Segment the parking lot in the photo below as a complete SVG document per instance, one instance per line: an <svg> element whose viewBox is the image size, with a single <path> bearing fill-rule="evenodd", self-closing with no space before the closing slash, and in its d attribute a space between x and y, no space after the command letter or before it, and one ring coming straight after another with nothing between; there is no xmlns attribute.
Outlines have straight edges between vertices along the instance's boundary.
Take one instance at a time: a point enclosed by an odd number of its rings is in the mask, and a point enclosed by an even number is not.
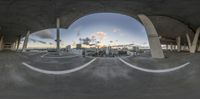
<svg viewBox="0 0 200 99"><path fill-rule="evenodd" d="M169 58L163 59L153 59L149 57L143 56L133 57L135 56L120 58L133 65L144 69L157 70L163 70L173 68L186 63L187 62L191 63L183 67L176 70L165 72L158 72L158 73L142 71L131 67L124 63L117 57L113 58L107 57L87 57L77 56L73 57L53 56L56 57L63 57L61 58L47 58L52 56L51 54L41 57L43 55L47 53L23 53L7 52L0 53L0 54L1 65L0 74L1 75L0 82L1 82L0 87L1 92L0 95L4 99L13 99L14 96L17 99L36 99L56 99L54 98L64 99L68 98L73 99L87 99L89 98L102 99L102 97L112 99L133 99L150 99L161 98L166 99L189 98L190 96L194 96L198 97L200 88L198 84L200 83L199 76L199 65L198 59L200 54L195 54L182 53L172 54L168 53ZM51 71L50 73L48 72L38 71L30 68L21 63L26 63L40 70ZM76 70L72 72L62 72L65 71L69 71L73 70L74 69ZM177 61L177 58L181 56L183 57ZM78 67L85 65L82 69ZM72 56L71 54L64 56Z"/></svg>

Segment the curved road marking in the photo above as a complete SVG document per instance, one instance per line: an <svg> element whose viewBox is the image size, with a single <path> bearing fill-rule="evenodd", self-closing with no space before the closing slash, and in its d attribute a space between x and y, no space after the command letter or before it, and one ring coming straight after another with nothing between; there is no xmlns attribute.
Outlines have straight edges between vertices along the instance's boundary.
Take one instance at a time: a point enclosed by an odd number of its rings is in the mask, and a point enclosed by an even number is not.
<svg viewBox="0 0 200 99"><path fill-rule="evenodd" d="M81 56L79 55L70 55L72 56L67 56L55 57L44 57L47 58L71 58Z"/></svg>
<svg viewBox="0 0 200 99"><path fill-rule="evenodd" d="M30 69L41 73L48 74L59 75L66 74L78 71L88 66L96 60L96 58L93 59L87 63L76 68L68 70L58 71L53 71L41 69L35 67L28 64L24 62L22 62L22 64Z"/></svg>
<svg viewBox="0 0 200 99"><path fill-rule="evenodd" d="M69 56L55 57L44 57L50 53L45 53L47 54L43 54L43 55L39 57L46 58L71 58L79 56L80 55L74 55L72 56L73 55Z"/></svg>
<svg viewBox="0 0 200 99"><path fill-rule="evenodd" d="M41 56L39 57L43 57L49 54L47 53L45 54L44 54Z"/></svg>
<svg viewBox="0 0 200 99"><path fill-rule="evenodd" d="M41 53L43 52L29 52L25 53L28 54L30 56L36 55Z"/></svg>
<svg viewBox="0 0 200 99"><path fill-rule="evenodd" d="M156 73L160 73L171 72L182 68L190 64L190 62L188 62L182 65L172 68L166 69L162 69L156 70L143 68L133 65L127 62L120 58L119 59L120 61L129 66L135 69L145 72Z"/></svg>

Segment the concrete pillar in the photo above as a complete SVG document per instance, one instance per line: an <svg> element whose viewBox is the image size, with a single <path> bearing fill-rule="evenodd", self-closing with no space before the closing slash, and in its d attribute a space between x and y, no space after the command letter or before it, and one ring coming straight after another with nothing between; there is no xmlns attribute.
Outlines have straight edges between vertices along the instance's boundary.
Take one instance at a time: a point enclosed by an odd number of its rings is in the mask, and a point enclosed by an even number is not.
<svg viewBox="0 0 200 99"><path fill-rule="evenodd" d="M152 22L151 21L146 15L141 14L137 16L139 17L139 18L143 24L146 30L148 39L149 41L150 48L151 50L151 54L153 58L164 58L164 55L161 45L158 34Z"/></svg>
<svg viewBox="0 0 200 99"><path fill-rule="evenodd" d="M189 36L187 33L186 35L189 47L190 53L195 53L196 52L198 40L200 32L200 27L198 28L197 28L194 38L192 42L192 44Z"/></svg>
<svg viewBox="0 0 200 99"><path fill-rule="evenodd" d="M191 40L189 34L187 32L186 36L188 44L188 48L190 49L191 45Z"/></svg>
<svg viewBox="0 0 200 99"><path fill-rule="evenodd" d="M16 46L17 42L14 42L11 46L11 50L14 50L12 51L16 50Z"/></svg>
<svg viewBox="0 0 200 99"><path fill-rule="evenodd" d="M30 32L31 31L28 31L25 37L24 43L22 48L22 52L25 52L27 48L29 38Z"/></svg>
<svg viewBox="0 0 200 99"><path fill-rule="evenodd" d="M176 45L173 45L174 48L172 49L176 50Z"/></svg>
<svg viewBox="0 0 200 99"><path fill-rule="evenodd" d="M197 50L199 53L200 49L200 41L198 41L198 46Z"/></svg>
<svg viewBox="0 0 200 99"><path fill-rule="evenodd" d="M166 46L166 50L170 49L169 48L167 43Z"/></svg>
<svg viewBox="0 0 200 99"><path fill-rule="evenodd" d="M180 52L181 50L181 37L179 35L176 39L177 47L177 51Z"/></svg>
<svg viewBox="0 0 200 99"><path fill-rule="evenodd" d="M108 56L110 52L109 51L109 47L106 47L106 55Z"/></svg>
<svg viewBox="0 0 200 99"><path fill-rule="evenodd" d="M4 37L2 35L0 38L0 50L4 49L3 48L3 41Z"/></svg>
<svg viewBox="0 0 200 99"><path fill-rule="evenodd" d="M183 50L186 51L187 49L186 43L184 43Z"/></svg>
<svg viewBox="0 0 200 99"><path fill-rule="evenodd" d="M19 49L21 38L21 34L19 37L18 35L17 44L16 51L20 50Z"/></svg>
<svg viewBox="0 0 200 99"><path fill-rule="evenodd" d="M60 40L61 42L60 37L60 20L61 19L57 18L56 23L57 32L56 36L56 40L55 40L57 44L57 51L60 55Z"/></svg>
<svg viewBox="0 0 200 99"><path fill-rule="evenodd" d="M173 46L171 42L170 47L170 51L173 51Z"/></svg>

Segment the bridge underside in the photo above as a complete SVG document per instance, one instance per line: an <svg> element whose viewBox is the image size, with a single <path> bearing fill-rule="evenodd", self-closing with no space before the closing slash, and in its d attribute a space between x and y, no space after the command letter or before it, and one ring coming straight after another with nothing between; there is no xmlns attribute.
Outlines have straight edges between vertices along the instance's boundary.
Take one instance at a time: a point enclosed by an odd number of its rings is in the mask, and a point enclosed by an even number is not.
<svg viewBox="0 0 200 99"><path fill-rule="evenodd" d="M60 20L60 28L66 28L76 20L81 17L90 14L102 12L108 12L125 14L140 20L138 17L139 14L143 14L147 16L151 20L155 27L157 31L160 38L161 44L173 45L177 45L177 38L181 36L181 45L189 45L186 35L187 33L192 41L196 30L199 26L200 22L200 14L198 10L200 6L199 7L200 2L196 0L189 1L187 0L166 0L168 1L160 0L155 0L151 1L147 0L111 0L107 1L91 0L58 0L60 1L54 0L28 0L30 1L24 0L7 0L5 1L0 1L0 35L3 40L3 45L7 43L14 44L20 36L22 37L26 35L27 31L29 31L32 33L41 30L51 28L56 28L56 19L59 18Z"/></svg>
<svg viewBox="0 0 200 99"><path fill-rule="evenodd" d="M0 97L3 99L57 99L114 99L184 99L198 99L200 96L200 80L199 53L195 53L200 47L199 37L200 31L200 15L199 11L200 7L200 2L197 0L0 0L0 50L4 49L8 46L13 46L13 50L20 42L20 38L25 37L23 48L26 49L29 34L40 30L52 28L57 28L57 34L59 34L59 28L67 28L76 20L83 16L90 14L104 12L119 13L127 15L135 18L143 24L146 30L151 50L151 56L149 52L123 57L85 57L73 53L63 52L63 55L59 55L52 52L30 52L18 53L10 51L0 51ZM188 54L188 52L179 52L182 50L189 51L196 54ZM165 45L167 50L162 50L161 45ZM59 35L57 35L57 45L59 45ZM157 58L165 58L163 59L155 59Z"/></svg>

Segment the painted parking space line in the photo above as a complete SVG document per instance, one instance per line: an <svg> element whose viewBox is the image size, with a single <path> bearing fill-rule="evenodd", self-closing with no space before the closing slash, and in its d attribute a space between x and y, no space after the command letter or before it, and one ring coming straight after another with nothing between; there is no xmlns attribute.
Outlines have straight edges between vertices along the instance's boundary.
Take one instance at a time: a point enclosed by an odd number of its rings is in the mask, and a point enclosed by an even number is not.
<svg viewBox="0 0 200 99"><path fill-rule="evenodd" d="M131 64L127 62L121 58L119 58L119 60L128 66L137 70L145 72L154 73L163 73L175 71L185 67L190 64L190 62L186 62L186 63L176 67L167 69L161 69L157 70L151 69L142 68Z"/></svg>
<svg viewBox="0 0 200 99"><path fill-rule="evenodd" d="M85 68L95 61L97 59L95 58L90 61L86 63L85 64L80 66L73 69L66 70L58 71L44 70L44 69L37 68L28 64L24 62L22 62L23 65L34 71L39 72L44 74L59 75L67 74L71 73L76 72Z"/></svg>
<svg viewBox="0 0 200 99"><path fill-rule="evenodd" d="M79 55L73 55L69 56L65 56L55 57L49 57L51 56L47 57L42 56L45 58L71 58L81 56ZM45 54L45 56L46 56L46 55Z"/></svg>
<svg viewBox="0 0 200 99"><path fill-rule="evenodd" d="M28 54L31 56L43 53L44 52L37 52L35 53Z"/></svg>
<svg viewBox="0 0 200 99"><path fill-rule="evenodd" d="M46 56L50 53L46 53L42 55L39 57L44 58L71 58L80 56L81 55L76 55L66 56L54 57L51 56L45 57Z"/></svg>
<svg viewBox="0 0 200 99"><path fill-rule="evenodd" d="M49 54L47 53L44 54L39 57L43 57L42 58L46 56L47 55Z"/></svg>

